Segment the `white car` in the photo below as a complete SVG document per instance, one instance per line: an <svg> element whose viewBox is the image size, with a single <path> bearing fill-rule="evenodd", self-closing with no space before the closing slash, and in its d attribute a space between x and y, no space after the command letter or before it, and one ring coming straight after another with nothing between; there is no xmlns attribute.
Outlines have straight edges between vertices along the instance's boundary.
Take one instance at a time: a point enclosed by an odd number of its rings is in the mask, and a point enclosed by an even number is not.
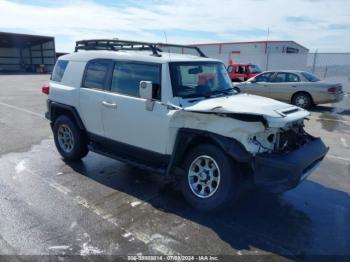
<svg viewBox="0 0 350 262"><path fill-rule="evenodd" d="M180 179L184 196L196 209L207 211L225 206L234 199L242 182L246 180L276 192L282 192L295 187L317 166L324 157L328 149L321 140L306 133L303 128L303 121L310 114L303 109L270 99L246 94L238 94L232 89L232 85L223 63L217 60L207 58L198 48L185 46L116 40L87 40L77 42L75 53L61 56L56 63L49 86L43 87L43 92L49 94L46 117L50 120L57 149L64 159L75 160L83 158L89 150L168 176L173 176ZM165 45L191 49L198 52L199 56L170 53L161 50Z"/></svg>

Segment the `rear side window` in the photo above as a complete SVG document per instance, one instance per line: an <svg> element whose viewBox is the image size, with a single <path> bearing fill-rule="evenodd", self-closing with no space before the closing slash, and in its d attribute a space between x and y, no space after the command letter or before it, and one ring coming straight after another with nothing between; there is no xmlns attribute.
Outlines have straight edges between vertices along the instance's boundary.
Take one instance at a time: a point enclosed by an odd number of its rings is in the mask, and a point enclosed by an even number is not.
<svg viewBox="0 0 350 262"><path fill-rule="evenodd" d="M244 66L237 66L236 69L236 73L239 74L245 74L246 72L246 67Z"/></svg>
<svg viewBox="0 0 350 262"><path fill-rule="evenodd" d="M274 79L273 78L273 82L287 82L287 74L285 73L278 73Z"/></svg>
<svg viewBox="0 0 350 262"><path fill-rule="evenodd" d="M229 72L227 73L232 73L233 69L233 67L231 66L229 66L227 71Z"/></svg>
<svg viewBox="0 0 350 262"><path fill-rule="evenodd" d="M105 89L107 79L111 64L111 60L93 60L88 63L86 67L85 75L83 83L83 87L97 89Z"/></svg>
<svg viewBox="0 0 350 262"><path fill-rule="evenodd" d="M299 76L295 74L290 73L288 74L287 75L287 82L300 82L300 80Z"/></svg>
<svg viewBox="0 0 350 262"><path fill-rule="evenodd" d="M116 62L113 73L112 78L111 91L117 93L124 94L136 97L139 97L139 85L140 81L152 81L154 89L153 98L156 99L160 99L161 81L161 66L157 64L140 63L130 62Z"/></svg>
<svg viewBox="0 0 350 262"><path fill-rule="evenodd" d="M65 71L68 64L68 61L64 60L58 60L54 68L51 78L51 80L57 82L61 82L63 76Z"/></svg>

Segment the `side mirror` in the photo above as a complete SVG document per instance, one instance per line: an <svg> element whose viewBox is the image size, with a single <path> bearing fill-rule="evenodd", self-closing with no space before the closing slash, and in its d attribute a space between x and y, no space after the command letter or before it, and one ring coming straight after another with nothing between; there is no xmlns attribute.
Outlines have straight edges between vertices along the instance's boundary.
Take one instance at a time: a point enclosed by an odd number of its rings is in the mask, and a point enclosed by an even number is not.
<svg viewBox="0 0 350 262"><path fill-rule="evenodd" d="M257 82L255 78L253 78L248 81L248 82L252 83L256 83Z"/></svg>
<svg viewBox="0 0 350 262"><path fill-rule="evenodd" d="M146 99L145 106L145 110L149 111L153 111L154 106L155 102L153 99L153 85L152 81L140 81L139 86L139 96L142 98Z"/></svg>
<svg viewBox="0 0 350 262"><path fill-rule="evenodd" d="M139 95L140 97L145 99L150 100L153 98L153 86L152 81L140 81L139 86Z"/></svg>

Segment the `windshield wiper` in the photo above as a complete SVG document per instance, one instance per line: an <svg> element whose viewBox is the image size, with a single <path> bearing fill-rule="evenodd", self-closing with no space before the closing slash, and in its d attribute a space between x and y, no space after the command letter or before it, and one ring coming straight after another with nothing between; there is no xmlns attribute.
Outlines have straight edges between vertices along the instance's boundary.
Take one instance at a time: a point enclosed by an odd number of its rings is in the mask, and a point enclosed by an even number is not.
<svg viewBox="0 0 350 262"><path fill-rule="evenodd" d="M182 98L199 98L203 97L205 98L209 98L215 95L222 94L229 94L233 92L235 90L232 88L228 88L226 89L220 90L216 90L208 93L204 93L202 94L196 93L182 96Z"/></svg>
<svg viewBox="0 0 350 262"><path fill-rule="evenodd" d="M232 93L234 89L232 88L229 88L221 90L216 90L206 94L204 95L208 95L210 96L220 94L228 94Z"/></svg>

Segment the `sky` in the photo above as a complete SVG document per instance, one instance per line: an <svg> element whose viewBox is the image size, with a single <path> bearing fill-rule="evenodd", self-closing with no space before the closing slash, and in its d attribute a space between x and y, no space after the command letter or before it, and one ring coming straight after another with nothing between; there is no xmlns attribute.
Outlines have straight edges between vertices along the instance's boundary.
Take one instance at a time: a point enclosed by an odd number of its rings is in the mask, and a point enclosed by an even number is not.
<svg viewBox="0 0 350 262"><path fill-rule="evenodd" d="M350 0L203 0L117 0L113 1L103 0L58 0L54 1L34 0L0 0L0 31L9 32L54 36L56 41L56 52L70 52L74 49L75 41L84 39L109 38L115 38L131 40L163 42L186 44L266 40L269 27L269 40L293 40L307 47L310 51L327 52L350 52Z"/></svg>

